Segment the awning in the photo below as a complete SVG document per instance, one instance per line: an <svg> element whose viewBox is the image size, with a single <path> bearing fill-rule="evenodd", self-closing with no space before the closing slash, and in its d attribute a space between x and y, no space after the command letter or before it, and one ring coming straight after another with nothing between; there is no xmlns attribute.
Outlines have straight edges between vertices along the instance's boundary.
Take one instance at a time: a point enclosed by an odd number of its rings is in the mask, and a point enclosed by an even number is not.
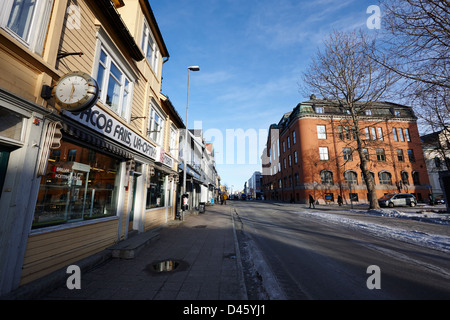
<svg viewBox="0 0 450 320"><path fill-rule="evenodd" d="M91 147L99 149L102 151L108 152L120 157L127 159L133 159L134 157L132 153L125 149L121 146L94 132L91 132L76 125L71 124L64 121L62 130L63 132L63 137L70 138L74 139L74 142L79 142L86 145L87 147Z"/></svg>

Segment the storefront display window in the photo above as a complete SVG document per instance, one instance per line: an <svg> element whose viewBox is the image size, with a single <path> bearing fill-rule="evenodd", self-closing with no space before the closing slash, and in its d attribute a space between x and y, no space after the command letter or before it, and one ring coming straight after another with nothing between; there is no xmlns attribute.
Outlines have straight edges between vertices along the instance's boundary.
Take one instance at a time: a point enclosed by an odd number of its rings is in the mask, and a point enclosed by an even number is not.
<svg viewBox="0 0 450 320"><path fill-rule="evenodd" d="M37 228L116 215L117 209L117 201L120 179L119 169L120 165L120 160L84 147L75 144L62 139L60 148L51 151L45 176L42 177L34 217L33 228Z"/></svg>
<svg viewBox="0 0 450 320"><path fill-rule="evenodd" d="M161 171L155 169L155 175L151 177L149 189L148 187L147 190L146 209L161 207L165 207L166 179L166 175Z"/></svg>

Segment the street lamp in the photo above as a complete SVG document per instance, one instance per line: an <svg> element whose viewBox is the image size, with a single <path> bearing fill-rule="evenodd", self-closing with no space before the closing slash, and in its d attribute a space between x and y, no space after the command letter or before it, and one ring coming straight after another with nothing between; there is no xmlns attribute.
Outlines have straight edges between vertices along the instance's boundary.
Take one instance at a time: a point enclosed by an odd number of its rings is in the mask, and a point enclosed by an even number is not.
<svg viewBox="0 0 450 320"><path fill-rule="evenodd" d="M186 174L187 168L186 164L187 152L188 143L187 145L188 131L188 118L189 96L189 91L190 75L190 71L198 71L200 70L199 66L191 66L189 67L188 68L188 72L187 93L187 102L186 111L185 136L183 158L183 168L184 166L183 175L183 194L187 196L186 187ZM182 204L182 219L184 222L184 212L185 212L183 203ZM183 197L182 200L183 201Z"/></svg>

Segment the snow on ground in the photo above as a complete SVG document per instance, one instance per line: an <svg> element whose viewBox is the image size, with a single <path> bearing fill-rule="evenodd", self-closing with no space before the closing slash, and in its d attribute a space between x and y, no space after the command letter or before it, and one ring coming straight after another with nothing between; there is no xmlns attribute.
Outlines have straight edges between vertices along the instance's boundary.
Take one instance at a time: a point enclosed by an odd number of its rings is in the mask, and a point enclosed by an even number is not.
<svg viewBox="0 0 450 320"><path fill-rule="evenodd" d="M297 213L310 215L320 219L325 219L332 222L340 224L345 224L353 228L361 230L382 237L387 237L406 242L420 245L437 250L450 253L450 236L430 234L419 231L401 229L381 224L370 223L365 221L350 218L334 213L321 212L319 211L302 211ZM403 212L393 209L379 209L375 210L350 210L353 212L400 218L405 218L436 223L443 224L448 224L450 229L450 214L437 213L425 210L418 210L422 213Z"/></svg>

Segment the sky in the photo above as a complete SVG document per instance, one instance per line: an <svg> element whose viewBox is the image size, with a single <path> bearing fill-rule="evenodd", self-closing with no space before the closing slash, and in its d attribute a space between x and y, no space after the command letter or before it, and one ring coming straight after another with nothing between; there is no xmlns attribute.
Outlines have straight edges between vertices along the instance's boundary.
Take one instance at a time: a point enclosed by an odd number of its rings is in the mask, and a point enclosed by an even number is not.
<svg viewBox="0 0 450 320"><path fill-rule="evenodd" d="M284 113L291 111L299 103L309 99L310 94L301 92L300 88L302 75L326 37L335 30L342 31L353 31L361 28L374 33L376 29L368 29L367 22L372 16L372 12L367 13L369 6L378 4L376 0L196 0L149 0L170 56L169 60L163 65L162 93L168 97L182 118L186 122L188 66L200 66L200 71L190 73L188 117L188 129L202 129L206 142L213 143L215 148L216 166L222 183L234 191L242 190L246 181L250 179L255 171L261 171L261 156L266 142L269 125L278 123Z"/></svg>

